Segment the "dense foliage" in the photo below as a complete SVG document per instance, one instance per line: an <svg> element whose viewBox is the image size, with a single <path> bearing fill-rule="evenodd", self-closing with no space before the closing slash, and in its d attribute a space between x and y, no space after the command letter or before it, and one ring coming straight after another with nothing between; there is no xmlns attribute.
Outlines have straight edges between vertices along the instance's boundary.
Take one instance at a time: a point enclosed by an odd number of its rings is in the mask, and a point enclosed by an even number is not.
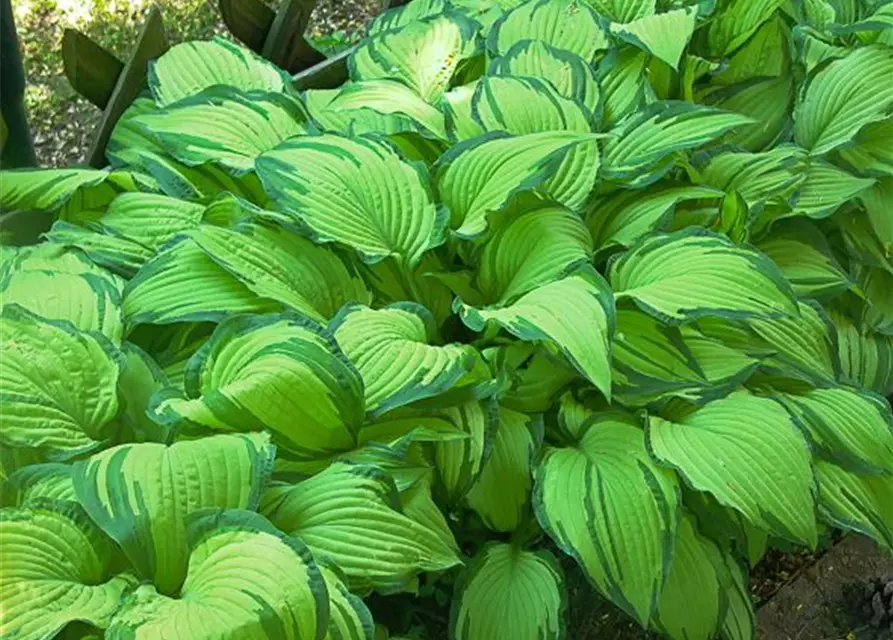
<svg viewBox="0 0 893 640"><path fill-rule="evenodd" d="M771 545L815 547L834 527L860 531L893 551L893 419L885 397L893 385L893 4L851 0L721 0L717 3L664 0L417 0L377 19L350 59L350 82L338 89L295 92L286 74L225 40L180 44L153 64L148 93L126 112L108 144L109 168L6 172L0 179L4 212L53 211L57 221L39 246L3 249L0 276L2 507L0 514L0 635L25 640L55 636L156 639L370 639L378 633L364 598L411 591L451 599L450 634L455 640L557 639L566 635L561 551L574 559L596 590L642 624L675 639L753 638L747 571Z"/></svg>

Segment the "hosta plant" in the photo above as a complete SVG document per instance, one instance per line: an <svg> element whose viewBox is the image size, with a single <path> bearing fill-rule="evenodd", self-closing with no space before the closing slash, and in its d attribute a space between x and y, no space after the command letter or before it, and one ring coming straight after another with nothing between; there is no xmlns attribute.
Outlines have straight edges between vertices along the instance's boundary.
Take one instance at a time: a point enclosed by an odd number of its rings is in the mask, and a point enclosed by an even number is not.
<svg viewBox="0 0 893 640"><path fill-rule="evenodd" d="M755 625L746 575L769 547L816 547L837 528L860 532L893 549L893 355L893 3L865 1L687 0L416 0L375 20L349 59L350 81L338 88L296 92L288 75L227 40L181 43L151 65L149 89L121 118L107 147L108 168L7 171L0 178L4 213L51 212L56 221L37 246L3 247L0 274L2 509L0 513L0 636L23 640L55 636L150 640L370 640L391 633L459 640L549 640L580 635L566 626L565 568L584 573L593 589L639 623L672 639L752 639Z"/></svg>

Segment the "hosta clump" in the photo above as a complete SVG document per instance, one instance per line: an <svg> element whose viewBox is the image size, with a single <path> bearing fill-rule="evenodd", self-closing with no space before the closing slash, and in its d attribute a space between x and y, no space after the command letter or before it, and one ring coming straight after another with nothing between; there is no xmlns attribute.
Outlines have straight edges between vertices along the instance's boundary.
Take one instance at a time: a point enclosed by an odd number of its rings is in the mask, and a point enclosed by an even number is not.
<svg viewBox="0 0 893 640"><path fill-rule="evenodd" d="M882 2L555 0L417 0L376 20L349 60L350 81L340 88L297 92L286 75L246 50L224 41L179 44L152 64L149 90L124 113L107 146L109 168L4 172L0 184L4 212L51 211L57 220L40 245L2 250L2 511L0 517L0 635L23 640L94 628L109 639L383 638L364 596L451 590L450 637L471 640L578 637L565 627L565 594L556 549L571 556L596 590L641 624L673 639L752 638L754 624L746 572L772 544L816 546L831 528L855 529L893 550L893 419L885 397L893 391L893 143L893 4Z"/></svg>

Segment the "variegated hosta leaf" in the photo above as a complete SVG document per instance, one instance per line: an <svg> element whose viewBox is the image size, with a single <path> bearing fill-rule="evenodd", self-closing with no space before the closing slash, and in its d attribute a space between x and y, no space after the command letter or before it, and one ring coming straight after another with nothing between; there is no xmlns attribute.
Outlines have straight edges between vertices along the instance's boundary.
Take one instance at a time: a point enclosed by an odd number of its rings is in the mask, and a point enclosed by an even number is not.
<svg viewBox="0 0 893 640"><path fill-rule="evenodd" d="M561 207L546 207L519 216L497 231L485 245L480 257L476 284L485 301L498 305L510 304L519 297L542 286L561 279L589 261L592 251L592 243L590 235L578 216Z"/></svg>
<svg viewBox="0 0 893 640"><path fill-rule="evenodd" d="M16 507L29 506L41 500L49 500L65 502L77 502L71 475L72 468L69 464L57 463L39 463L27 465L16 470L5 479L0 486L0 504L4 507Z"/></svg>
<svg viewBox="0 0 893 640"><path fill-rule="evenodd" d="M405 301L376 311L363 305L347 305L330 323L329 328L346 356L357 368L365 386L365 406L368 413L377 414L449 391L475 366L477 355L473 347L459 344L435 345L437 333L433 318L425 308Z"/></svg>
<svg viewBox="0 0 893 640"><path fill-rule="evenodd" d="M636 420L620 414L604 413L586 422L577 447L548 449L537 473L533 502L538 521L561 549L576 559L596 587L611 601L645 625L655 612L657 601L666 579L678 520L678 485L673 472L657 466L651 459L646 449L643 431Z"/></svg>
<svg viewBox="0 0 893 640"><path fill-rule="evenodd" d="M456 307L464 323L474 331L482 331L492 321L523 341L542 342L564 354L577 370L609 398L611 393L610 344L614 328L614 299L604 279L590 267L585 267L563 279L539 287L520 297L509 306L476 307L457 301Z"/></svg>
<svg viewBox="0 0 893 640"><path fill-rule="evenodd" d="M611 136L605 144L602 167L604 175L608 179L621 182L628 188L641 187L657 180L669 170L675 158L674 153L699 147L714 140L735 127L752 123L751 119L742 115L707 107L682 102L662 101L656 102L624 119L610 132Z"/></svg>
<svg viewBox="0 0 893 640"><path fill-rule="evenodd" d="M539 40L522 40L507 50L504 55L493 60L487 74L494 76L507 76L540 78L549 82L560 95L584 105L589 113L600 117L600 89L592 67L581 57L562 48L557 48Z"/></svg>
<svg viewBox="0 0 893 640"><path fill-rule="evenodd" d="M160 424L150 418L149 409L153 395L170 385L167 376L154 359L137 346L129 342L124 342L121 347L124 362L117 383L120 411L117 420L123 432L123 439L127 441L167 443L172 435L167 425Z"/></svg>
<svg viewBox="0 0 893 640"><path fill-rule="evenodd" d="M400 81L430 103L436 103L447 89L459 63L477 53L476 24L458 13L451 12L408 23L398 29L378 33L364 40L352 54L348 62L352 81L380 79L391 79Z"/></svg>
<svg viewBox="0 0 893 640"><path fill-rule="evenodd" d="M407 119L415 124L410 130L415 130L423 135L443 140L447 139L444 117L443 113L427 102L411 88L397 80L385 79L371 79L345 85L325 108L340 115L344 113L358 119L362 118L363 110L370 110L386 116L396 116Z"/></svg>
<svg viewBox="0 0 893 640"><path fill-rule="evenodd" d="M725 237L695 227L668 234L657 234L644 238L611 265L609 281L617 299L629 299L646 312L666 323L681 324L704 316L716 316L726 318L766 318L799 314L792 290L774 264L765 256L751 249L736 245Z"/></svg>
<svg viewBox="0 0 893 640"><path fill-rule="evenodd" d="M405 515L414 521L436 532L444 544L458 554L459 548L444 514L434 500L432 496L432 488L433 476L432 472L426 472L415 484L400 492L400 501Z"/></svg>
<svg viewBox="0 0 893 640"><path fill-rule="evenodd" d="M92 224L87 228L58 220L44 236L47 241L58 246L80 249L89 260L96 264L126 278L132 277L138 269L154 255L153 251L133 241L113 234L103 233L94 230L98 225Z"/></svg>
<svg viewBox="0 0 893 640"><path fill-rule="evenodd" d="M778 199L787 200L792 198L795 189L805 178L802 153L790 148L779 148L761 153L725 152L714 156L701 171L701 178L704 183L727 192L735 191L743 198L749 207L761 207L768 201Z"/></svg>
<svg viewBox="0 0 893 640"><path fill-rule="evenodd" d="M893 52L888 48L880 46L870 46L855 50L845 58L834 61L817 73L808 85L804 97L794 112L794 135L797 143L815 155L826 153L851 141L863 126L884 119L893 103L893 84L887 81L893 72Z"/></svg>
<svg viewBox="0 0 893 640"><path fill-rule="evenodd" d="M193 229L199 225L206 210L204 205L159 194L139 193L128 193L120 195L113 200L97 222L98 228L104 232L120 236L155 251L159 250L178 234Z"/></svg>
<svg viewBox="0 0 893 640"><path fill-rule="evenodd" d="M412 22L440 14L445 12L447 8L447 0L418 0L383 12L374 18L368 25L368 35L375 35L382 32L396 30Z"/></svg>
<svg viewBox="0 0 893 640"><path fill-rule="evenodd" d="M275 448L265 434L213 435L190 441L182 441L169 446L154 443L126 444L109 449L74 464L73 477L75 492L91 519L119 544L141 577L151 580L160 593L170 596L178 595L188 574L187 516L205 508L255 509L272 469Z"/></svg>
<svg viewBox="0 0 893 640"><path fill-rule="evenodd" d="M124 603L112 621L107 636L112 639L135 638L164 638L168 640L262 640L270 637L293 640L324 637L329 617L329 597L326 584L309 550L302 542L284 534L259 515L247 510L207 508L190 515L186 529L189 543L187 572L181 590L171 595L159 592L153 584L142 584Z"/></svg>
<svg viewBox="0 0 893 640"><path fill-rule="evenodd" d="M453 549L443 543L438 533L408 518L400 512L393 480L372 466L336 463L314 476L297 484L271 487L263 496L261 510L276 526L305 543L314 553L331 560L340 568L354 588L374 587L391 590L403 589L412 582L419 571L440 571L461 563Z"/></svg>
<svg viewBox="0 0 893 640"><path fill-rule="evenodd" d="M724 554L713 540L699 534L691 517L686 515L680 518L674 543L672 561L666 583L659 598L655 620L656 626L673 640L683 640L687 638L708 638L715 637L724 619L725 600L721 575L726 573Z"/></svg>
<svg viewBox="0 0 893 640"><path fill-rule="evenodd" d="M255 159L287 138L307 132L303 105L297 99L281 93L255 91L243 92L233 87L215 87L181 100L165 109L137 117L132 121L136 126L145 128L173 157L191 167L209 162L217 163L237 174L243 174L253 170Z"/></svg>
<svg viewBox="0 0 893 640"><path fill-rule="evenodd" d="M154 410L159 419L184 420L218 430L247 432L266 427L273 432L275 443L290 457L301 459L320 459L354 447L357 431L363 420L363 383L358 372L341 352L331 335L315 323L300 316L287 314L264 316L235 316L220 323L208 343L190 360L186 370L185 387L187 398L170 395L157 398Z"/></svg>
<svg viewBox="0 0 893 640"><path fill-rule="evenodd" d="M169 245L141 268L125 287L123 309L125 319L129 325L147 324L168 324L178 322L217 321L236 313L264 313L280 311L283 307L279 302L258 296L238 279L208 256L195 239L185 235Z"/></svg>
<svg viewBox="0 0 893 640"><path fill-rule="evenodd" d="M654 0L586 0L598 13L614 22L625 23L630 22L645 17L654 13L660 4Z"/></svg>
<svg viewBox="0 0 893 640"><path fill-rule="evenodd" d="M784 406L811 441L814 451L821 456L856 472L875 473L893 473L893 418L888 402L879 396L855 389L843 387L811 389L802 393L789 393L777 392L772 395Z"/></svg>
<svg viewBox="0 0 893 640"><path fill-rule="evenodd" d="M864 327L886 336L893 335L893 292L893 275L885 270L871 267L863 267L858 274L859 284L865 297L860 320Z"/></svg>
<svg viewBox="0 0 893 640"><path fill-rule="evenodd" d="M495 132L453 146L437 163L436 180L440 198L450 212L451 226L457 235L464 238L476 238L488 230L490 214L504 209L515 195L534 189L552 200L573 210L580 210L594 185L595 174L589 169L598 167L599 157L597 153L582 156L583 166L577 161L571 166L562 162L579 146L590 147L599 136L591 133L567 131L550 131L517 136L512 136Z"/></svg>
<svg viewBox="0 0 893 640"><path fill-rule="evenodd" d="M467 434L467 438L436 443L434 448L435 454L435 470L449 502L456 503L466 494L480 474L490 452L495 433L499 423L499 406L492 400L476 401L443 410L444 417L450 419Z"/></svg>
<svg viewBox="0 0 893 640"><path fill-rule="evenodd" d="M717 108L747 116L752 122L738 127L723 138L725 143L749 151L760 151L778 142L789 132L791 124L791 108L793 103L794 85L789 76L747 81L726 87L718 87L703 96L703 102Z"/></svg>
<svg viewBox="0 0 893 640"><path fill-rule="evenodd" d="M135 328L128 336L130 341L151 355L161 369L168 382L168 386L183 391L186 366L190 358L209 338L215 327L212 323L175 323L167 325L142 325Z"/></svg>
<svg viewBox="0 0 893 640"><path fill-rule="evenodd" d="M290 78L286 73L247 49L223 38L217 37L210 41L192 41L177 44L151 64L149 70L149 85L157 105L163 108L215 86L222 85L231 86L243 91L257 90L283 93L290 84Z"/></svg>
<svg viewBox="0 0 893 640"><path fill-rule="evenodd" d="M565 619L566 595L562 570L553 555L545 550L529 552L510 544L493 542L483 547L472 559L457 581L454 592L450 622L450 637L454 640L473 638L477 640L500 640L504 638L537 638L541 640L556 640L565 637Z"/></svg>
<svg viewBox="0 0 893 640"><path fill-rule="evenodd" d="M855 283L837 262L824 236L814 226L803 220L793 220L781 226L773 227L771 233L756 243L756 247L771 259L790 283L796 295L801 298L817 298L821 296L832 296L855 287Z"/></svg>
<svg viewBox="0 0 893 640"><path fill-rule="evenodd" d="M0 188L0 204L5 212L24 211L60 211L59 219L69 219L82 211L95 211L109 204L121 191L132 191L137 189L132 177L128 172L91 169L63 168L50 170L30 169L4 170Z"/></svg>
<svg viewBox="0 0 893 640"><path fill-rule="evenodd" d="M653 231L662 229L672 215L677 205L681 202L704 199L715 201L722 196L722 192L709 187L691 186L672 186L668 188L656 188L646 191L622 191L598 200L591 206L586 217L586 223L592 236L594 246L597 252L604 252L617 246L628 247L644 236Z"/></svg>
<svg viewBox="0 0 893 640"><path fill-rule="evenodd" d="M120 356L111 342L100 333L79 331L69 322L43 320L15 305L7 305L0 315L0 384L3 409L0 413L0 443L7 447L31 447L44 451L49 458L65 459L99 448L110 435L109 429L119 407L115 388L121 367Z"/></svg>
<svg viewBox="0 0 893 640"><path fill-rule="evenodd" d="M583 132L590 132L592 128L589 117L578 102L564 97L547 81L538 78L518 77L485 76L477 82L472 101L472 116L480 125L484 131L504 131L514 135L563 130Z"/></svg>
<svg viewBox="0 0 893 640"><path fill-rule="evenodd" d="M673 10L667 12L642 16L633 20L612 24L610 30L613 35L623 41L639 48L677 70L683 53L694 31L698 14L697 5Z"/></svg>
<svg viewBox="0 0 893 640"><path fill-rule="evenodd" d="M262 205L267 199L256 176L252 173L240 178L232 175L220 166L209 164L196 167L190 167L170 157L157 140L135 124L135 120L140 116L157 112L158 108L151 98L139 97L130 105L115 125L106 148L106 156L114 167L126 168L141 172L155 180L160 191L168 196L193 199L214 197L224 193L229 193Z"/></svg>
<svg viewBox="0 0 893 640"><path fill-rule="evenodd" d="M893 553L893 475L858 475L832 463L821 460L815 460L815 470L818 482L818 497L819 511L823 518L833 525L867 535L889 551Z"/></svg>
<svg viewBox="0 0 893 640"><path fill-rule="evenodd" d="M646 70L649 58L646 53L630 47L610 51L600 62L598 68L598 76L603 105L603 120L605 128L615 126L630 114L644 106L647 92L652 90L648 81Z"/></svg>
<svg viewBox="0 0 893 640"><path fill-rule="evenodd" d="M615 394L629 405L642 405L665 396L681 397L694 403L724 394L731 386L744 381L759 363L758 359L706 337L689 327L666 326L639 310L622 309L617 311L617 326L613 342L613 360L612 379Z"/></svg>
<svg viewBox="0 0 893 640"><path fill-rule="evenodd" d="M863 204L871 229L884 250L885 257L889 259L890 255L893 254L893 221L888 214L889 203L893 198L893 178L886 177L878 179L872 187L861 192L859 198ZM885 267L889 271L893 271L890 267Z"/></svg>
<svg viewBox="0 0 893 640"><path fill-rule="evenodd" d="M0 563L4 567L0 579L0 598L4 604L0 612L0 633L4 637L34 640L55 637L69 622L80 621L103 630L119 606L124 593L136 584L136 579L128 575L111 576L109 572L113 551L112 544L87 517L76 503L39 499L21 508L5 508L0 511Z"/></svg>
<svg viewBox="0 0 893 640"><path fill-rule="evenodd" d="M423 251L441 244L445 221L439 214L432 200L425 168L405 162L391 146L380 140L366 137L350 138L329 134L318 136L303 136L287 142L257 159L257 170L266 188L279 208L309 228L315 242L337 242L355 249L365 261L373 263L390 256L411 267L419 263Z"/></svg>
<svg viewBox="0 0 893 640"><path fill-rule="evenodd" d="M797 215L818 218L827 217L843 204L874 184L875 180L859 178L828 163L814 159L806 169L804 178L797 189L792 214Z"/></svg>
<svg viewBox="0 0 893 640"><path fill-rule="evenodd" d="M196 243L212 260L238 279L260 297L277 301L319 322L327 322L347 302L371 303L371 295L359 274L332 251L280 226L248 223L232 229L203 225L190 234Z"/></svg>
<svg viewBox="0 0 893 640"><path fill-rule="evenodd" d="M858 173L873 175L893 176L893 118L887 120L866 125L856 134L853 145L841 148L838 152L843 161Z"/></svg>
<svg viewBox="0 0 893 640"><path fill-rule="evenodd" d="M12 270L8 277L0 278L0 300L3 306L15 304L47 320L69 322L78 330L100 333L116 345L120 345L124 329L121 314L123 280L113 275L96 270L88 273L73 273L34 269L24 270Z"/></svg>
<svg viewBox="0 0 893 640"><path fill-rule="evenodd" d="M533 40L579 55L587 64L593 62L598 52L609 48L609 42L596 14L586 1L580 0L559 0L544 2L540 0L529 0L513 8L494 24L489 34L487 44L490 54L494 56L505 55L513 46L522 41Z"/></svg>
<svg viewBox="0 0 893 640"><path fill-rule="evenodd" d="M385 109L396 109L396 105L391 105L379 100L376 109L364 108L357 104L363 99L362 90L353 96L347 88L361 84L379 85L386 83L391 86L401 84L397 81L382 79L349 84L340 89L319 89L304 91L303 100L313 121L317 124L321 131L349 135L377 134L391 136L392 143L397 134L424 130L416 119L421 115L431 113L426 107L421 114L414 110L415 116L411 118L398 111L390 111ZM337 108L333 103L343 93L347 93L345 101L351 108ZM413 92L402 84L404 88L400 93Z"/></svg>
<svg viewBox="0 0 893 640"><path fill-rule="evenodd" d="M718 11L712 18L707 29L706 46L713 55L722 57L727 56L744 44L759 27L770 18L778 7L783 4L782 0L732 0L723 6L722 11Z"/></svg>
<svg viewBox="0 0 893 640"><path fill-rule="evenodd" d="M812 493L813 481L809 448L785 410L772 400L755 396L742 390L708 404L687 415L664 419L655 415L649 418L648 435L650 449L659 460L677 469L695 489L710 492L722 504L740 511L754 524L779 536L813 547L818 542Z"/></svg>
<svg viewBox="0 0 893 640"><path fill-rule="evenodd" d="M361 597L350 592L346 584L346 579L333 567L319 565L319 569L325 584L329 600L329 611L328 632L324 639L329 640L374 640L375 630L375 624L371 614Z"/></svg>
<svg viewBox="0 0 893 640"><path fill-rule="evenodd" d="M512 381L511 388L501 396L500 401L502 405L515 410L530 413L542 413L551 408L558 395L579 376L568 360L559 354L552 354L544 347L528 343L516 343L506 348L510 350L516 347L523 355L523 360L507 368L507 372Z"/></svg>
<svg viewBox="0 0 893 640"><path fill-rule="evenodd" d="M466 497L468 506L477 513L488 527L495 531L512 532L521 525L529 501L532 484L532 466L542 440L542 417L523 414L501 406L499 412L499 423L493 438L491 451L479 475Z"/></svg>

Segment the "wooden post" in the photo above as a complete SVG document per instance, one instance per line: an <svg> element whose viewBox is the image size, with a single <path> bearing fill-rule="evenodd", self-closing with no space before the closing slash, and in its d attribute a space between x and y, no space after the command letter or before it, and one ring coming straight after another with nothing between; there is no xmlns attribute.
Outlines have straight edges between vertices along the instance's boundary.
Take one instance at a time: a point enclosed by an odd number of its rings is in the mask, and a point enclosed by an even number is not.
<svg viewBox="0 0 893 640"><path fill-rule="evenodd" d="M0 168L14 168L36 166L37 162L30 130L24 105L25 78L20 49L10 0L0 0L0 129L3 133L0 145Z"/></svg>
<svg viewBox="0 0 893 640"><path fill-rule="evenodd" d="M157 6L153 6L144 23L130 58L125 64L109 52L79 32L67 29L64 35L62 49L65 72L74 89L105 112L95 133L88 155L88 165L98 168L106 167L105 149L114 128L123 113L147 85L148 67L149 61L162 55L169 47L164 31L162 16Z"/></svg>

